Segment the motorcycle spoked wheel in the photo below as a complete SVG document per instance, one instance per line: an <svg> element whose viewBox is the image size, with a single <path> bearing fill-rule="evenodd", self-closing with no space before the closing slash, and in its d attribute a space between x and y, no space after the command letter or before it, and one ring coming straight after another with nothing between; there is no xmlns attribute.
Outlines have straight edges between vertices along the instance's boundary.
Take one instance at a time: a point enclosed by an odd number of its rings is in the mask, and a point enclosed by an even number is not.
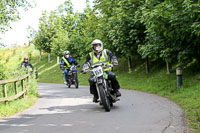
<svg viewBox="0 0 200 133"><path fill-rule="evenodd" d="M69 89L71 86L71 82L69 82L68 87Z"/></svg>
<svg viewBox="0 0 200 133"><path fill-rule="evenodd" d="M72 83L71 77L72 79L71 75L68 75L68 81L69 79L68 88L70 88Z"/></svg>
<svg viewBox="0 0 200 133"><path fill-rule="evenodd" d="M69 88L72 86L69 84L68 87Z"/></svg>
<svg viewBox="0 0 200 133"><path fill-rule="evenodd" d="M101 101L103 106L104 106L105 111L108 112L110 111L110 102L106 94L104 87L101 85L98 86L99 90L100 95L99 93Z"/></svg>
<svg viewBox="0 0 200 133"><path fill-rule="evenodd" d="M108 97L110 103L110 107L113 107L113 102L111 97L109 95L109 99ZM111 84L107 79L106 81L106 86L109 88L111 88Z"/></svg>
<svg viewBox="0 0 200 133"><path fill-rule="evenodd" d="M75 86L78 90L78 80L76 78L75 82Z"/></svg>
<svg viewBox="0 0 200 133"><path fill-rule="evenodd" d="M75 80L74 85L75 83L75 88L77 88L77 90L79 85L78 82L77 74L74 74L74 78Z"/></svg>

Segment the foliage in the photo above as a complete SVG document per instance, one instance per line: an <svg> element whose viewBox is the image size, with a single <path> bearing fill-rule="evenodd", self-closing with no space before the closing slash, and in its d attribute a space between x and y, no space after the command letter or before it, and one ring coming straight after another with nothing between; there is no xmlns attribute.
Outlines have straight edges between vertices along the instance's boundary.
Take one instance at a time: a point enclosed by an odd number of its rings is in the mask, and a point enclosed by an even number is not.
<svg viewBox="0 0 200 133"><path fill-rule="evenodd" d="M2 80L6 78L5 69L4 65L3 64L3 60L1 56L0 57L0 80Z"/></svg>
<svg viewBox="0 0 200 133"><path fill-rule="evenodd" d="M30 26L28 26L27 29L28 34L27 37L29 40L29 44L33 44L35 36L36 36L37 32L35 29Z"/></svg>
<svg viewBox="0 0 200 133"><path fill-rule="evenodd" d="M0 80L2 80L6 78L5 69L3 65L4 64L0 64Z"/></svg>
<svg viewBox="0 0 200 133"><path fill-rule="evenodd" d="M146 44L141 44L138 51L144 58L148 55L156 55L166 61L179 60L177 61L182 62L191 61L191 58L195 58L199 59L199 44L200 40L199 39L199 35L195 29L198 29L200 16L199 15L199 2L195 1L187 0L182 0L174 1L170 0L166 1L155 0L153 1L148 1L140 7L139 11L142 15L141 16L137 15L136 17L144 24L147 30L146 31L147 35L146 36Z"/></svg>
<svg viewBox="0 0 200 133"><path fill-rule="evenodd" d="M105 42L110 45L106 46L113 51L119 56L138 56L137 50L139 44L143 44L144 42L145 35L144 30L145 32L145 27L141 22L136 19L135 20L135 15L138 8L144 2L137 0L127 0L123 1L119 0L96 0L96 8L100 13L104 15L102 18L101 22L103 26L102 25L102 30L104 33L104 37L106 37Z"/></svg>
<svg viewBox="0 0 200 133"><path fill-rule="evenodd" d="M34 5L34 1L28 0L1 0L0 5L0 23L1 21L0 26L0 31L1 33L4 32L9 28L10 28L10 23L14 21L17 21L20 17L19 12L19 8L26 10L28 10L28 7L32 7Z"/></svg>
<svg viewBox="0 0 200 133"><path fill-rule="evenodd" d="M0 52L0 59L1 57L0 64L0 80L12 79L26 74L26 70L25 72L23 68L20 69L20 65L21 61L23 60L22 56L26 56L30 54L32 54L33 46L20 46L22 47L17 47L1 49ZM37 82L34 77L34 74L32 74L32 76L28 79L30 80L25 80L25 86L30 86L27 96L25 99L20 99L9 102L8 101L8 105L5 105L2 101L0 104L0 118L12 115L29 107L33 104L34 104L38 96L37 83ZM15 95L14 87L14 83L9 83L8 85L7 83L7 88L8 96L12 96ZM1 84L0 87L0 97L2 97L3 96L2 91L3 88ZM22 88L20 83L18 83L18 90L19 92L22 91ZM9 58L8 62L4 61ZM26 51L23 53L22 55L22 51ZM20 58L21 60L17 60Z"/></svg>
<svg viewBox="0 0 200 133"><path fill-rule="evenodd" d="M42 18L40 18L40 21L39 30L35 37L34 42L35 46L39 49L41 49L45 52L51 53L52 41L52 37L54 36L55 32L54 30L55 28L53 24L53 20L52 22L53 17L49 18L47 13L45 10L42 14ZM54 12L50 12L53 14L54 14Z"/></svg>
<svg viewBox="0 0 200 133"><path fill-rule="evenodd" d="M72 4L70 0L64 2L64 4L59 6L55 11L51 11L50 14L46 12L44 12L42 17L40 19L39 29L34 37L33 41L35 45L37 48L42 50L45 52L51 52L54 54L58 56L62 56L62 54L65 50L69 50L75 58L80 58L91 50L91 46L90 45L91 41L97 36L102 37L97 33L101 33L96 30L97 28L98 30L98 20L93 11L89 8L89 4L84 13L74 13L72 10ZM88 5L88 0L87 3Z"/></svg>

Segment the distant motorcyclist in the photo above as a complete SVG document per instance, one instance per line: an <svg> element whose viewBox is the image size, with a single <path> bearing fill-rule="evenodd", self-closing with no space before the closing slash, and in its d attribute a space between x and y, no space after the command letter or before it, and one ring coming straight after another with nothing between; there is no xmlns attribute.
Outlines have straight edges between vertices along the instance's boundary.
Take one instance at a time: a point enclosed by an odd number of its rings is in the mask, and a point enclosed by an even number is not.
<svg viewBox="0 0 200 133"><path fill-rule="evenodd" d="M64 72L65 80L66 80L66 84L70 83L69 82L68 77L68 73L69 69L68 68L72 66L72 64L76 65L77 67L81 67L80 66L76 60L71 56L70 57L70 52L68 51L64 51L64 55L61 60L60 66L61 70L65 71ZM78 71L76 70L72 70L76 72Z"/></svg>
<svg viewBox="0 0 200 133"><path fill-rule="evenodd" d="M28 61L28 57L24 57L24 61L21 63L21 67L26 67L24 68L30 67L32 70L33 72L34 68L30 62Z"/></svg>
<svg viewBox="0 0 200 133"><path fill-rule="evenodd" d="M86 69L87 69L91 66L95 64L102 63L103 63L105 67L105 65L110 64L110 60L113 65L118 65L118 62L116 56L113 55L112 52L106 49L103 50L103 44L101 40L95 39L91 44L93 51L91 52L87 55L86 60L84 64L81 72L84 73ZM121 93L119 92L120 86L117 80L115 75L111 70L111 68L108 68L103 70L108 74L108 79L112 80L111 81L112 88L113 88L115 92L117 97L121 96ZM90 88L90 93L94 95L93 100L93 102L98 102L98 95L95 83L94 81L94 77L91 75L91 77L87 80L89 80Z"/></svg>

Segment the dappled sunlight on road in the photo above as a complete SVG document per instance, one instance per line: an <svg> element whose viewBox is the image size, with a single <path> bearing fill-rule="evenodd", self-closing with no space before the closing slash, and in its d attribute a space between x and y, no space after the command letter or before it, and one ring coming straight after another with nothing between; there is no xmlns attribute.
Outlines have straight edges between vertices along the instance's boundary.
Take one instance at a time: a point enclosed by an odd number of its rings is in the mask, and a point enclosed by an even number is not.
<svg viewBox="0 0 200 133"><path fill-rule="evenodd" d="M37 113L35 112L34 114L46 114L63 113L72 113L78 111L80 111L85 112L89 110L89 109L84 108L84 105L85 107L91 104L95 104L91 102L91 98L89 97L83 97L81 98L62 98L57 105L58 106L49 106L44 108L40 108L37 112ZM52 102L50 103L55 103L56 101L56 99L50 99L48 100ZM83 108L79 108L82 106Z"/></svg>
<svg viewBox="0 0 200 133"><path fill-rule="evenodd" d="M60 106L74 106L86 104L92 104L90 97L85 97L87 98L63 98L60 104Z"/></svg>

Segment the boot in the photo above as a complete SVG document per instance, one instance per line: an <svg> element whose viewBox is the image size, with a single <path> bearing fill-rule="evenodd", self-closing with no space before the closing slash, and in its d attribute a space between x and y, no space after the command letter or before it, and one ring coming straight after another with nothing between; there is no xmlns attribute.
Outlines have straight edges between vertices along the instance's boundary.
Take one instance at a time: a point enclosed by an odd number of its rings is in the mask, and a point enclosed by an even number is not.
<svg viewBox="0 0 200 133"><path fill-rule="evenodd" d="M98 96L96 95L94 95L93 100L93 102L98 103L96 102L100 102L98 100Z"/></svg>
<svg viewBox="0 0 200 133"><path fill-rule="evenodd" d="M67 86L69 84L69 80L66 80L65 83Z"/></svg>
<svg viewBox="0 0 200 133"><path fill-rule="evenodd" d="M117 97L120 97L121 95L120 91L118 89L114 91L116 92L115 93Z"/></svg>

